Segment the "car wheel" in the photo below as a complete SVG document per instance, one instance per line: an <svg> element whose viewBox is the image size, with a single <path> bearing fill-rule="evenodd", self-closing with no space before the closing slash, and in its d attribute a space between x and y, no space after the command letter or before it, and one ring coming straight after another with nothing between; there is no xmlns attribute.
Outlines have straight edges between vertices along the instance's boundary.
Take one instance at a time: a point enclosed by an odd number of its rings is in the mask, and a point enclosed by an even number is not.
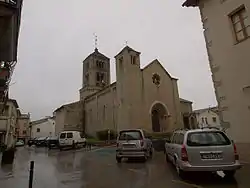
<svg viewBox="0 0 250 188"><path fill-rule="evenodd" d="M233 178L236 172L235 170L231 170L229 171L223 171L225 175L225 178Z"/></svg>
<svg viewBox="0 0 250 188"><path fill-rule="evenodd" d="M149 158L152 159L153 157L153 149L151 147L149 154Z"/></svg>
<svg viewBox="0 0 250 188"><path fill-rule="evenodd" d="M175 165L176 171L179 177L183 179L185 176L185 172L184 171L180 169L179 165L176 160L175 158Z"/></svg>
<svg viewBox="0 0 250 188"><path fill-rule="evenodd" d="M121 163L122 162L122 158L117 156L116 155L116 159L117 163Z"/></svg>
<svg viewBox="0 0 250 188"><path fill-rule="evenodd" d="M59 146L59 150L62 151L63 149L64 148Z"/></svg>
<svg viewBox="0 0 250 188"><path fill-rule="evenodd" d="M165 153L165 156L166 162L170 162L169 158L167 153Z"/></svg>

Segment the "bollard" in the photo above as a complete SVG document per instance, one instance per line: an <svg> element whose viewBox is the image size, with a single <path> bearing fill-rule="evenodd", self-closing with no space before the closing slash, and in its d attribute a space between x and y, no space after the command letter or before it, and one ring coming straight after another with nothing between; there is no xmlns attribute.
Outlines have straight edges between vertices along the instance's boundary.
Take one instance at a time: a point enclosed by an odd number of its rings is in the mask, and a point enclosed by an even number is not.
<svg viewBox="0 0 250 188"><path fill-rule="evenodd" d="M32 188L33 186L33 180L34 166L34 161L31 161L30 164L30 168L29 181L29 188Z"/></svg>

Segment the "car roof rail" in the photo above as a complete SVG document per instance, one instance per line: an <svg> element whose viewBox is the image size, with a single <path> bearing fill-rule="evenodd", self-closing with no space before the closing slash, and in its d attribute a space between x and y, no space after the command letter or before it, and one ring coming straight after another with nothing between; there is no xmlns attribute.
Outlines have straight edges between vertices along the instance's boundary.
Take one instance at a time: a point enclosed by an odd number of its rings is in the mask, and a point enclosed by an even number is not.
<svg viewBox="0 0 250 188"><path fill-rule="evenodd" d="M190 129L184 128L177 128L173 130L175 131L173 132L177 131L182 130L184 131L188 131Z"/></svg>
<svg viewBox="0 0 250 188"><path fill-rule="evenodd" d="M203 127L200 129L213 129L222 130L222 128L214 126L206 126L208 127Z"/></svg>

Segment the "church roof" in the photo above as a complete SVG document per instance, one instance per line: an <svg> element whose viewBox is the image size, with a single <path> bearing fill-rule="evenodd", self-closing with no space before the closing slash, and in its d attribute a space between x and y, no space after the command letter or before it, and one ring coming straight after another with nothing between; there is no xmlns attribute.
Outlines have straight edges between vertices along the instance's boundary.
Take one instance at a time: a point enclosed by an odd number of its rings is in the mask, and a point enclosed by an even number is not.
<svg viewBox="0 0 250 188"><path fill-rule="evenodd" d="M198 114L209 110L215 113L218 113L218 107L216 106L217 107L212 107L200 109L194 110L193 112Z"/></svg>
<svg viewBox="0 0 250 188"><path fill-rule="evenodd" d="M130 47L129 46L125 46L115 57L115 58L125 51L126 50L130 52L131 51L132 51L138 54L139 56L140 52L136 51Z"/></svg>
<svg viewBox="0 0 250 188"><path fill-rule="evenodd" d="M148 68L153 64L156 63L160 65L160 66L171 79L179 80L176 78L172 77L162 65L159 61L160 60L156 59L154 60L143 68L142 70L141 68L142 71Z"/></svg>
<svg viewBox="0 0 250 188"><path fill-rule="evenodd" d="M185 99L180 98L180 102L189 103L194 103Z"/></svg>
<svg viewBox="0 0 250 188"><path fill-rule="evenodd" d="M187 0L182 4L183 8L185 6L186 7L190 7L190 6L194 7L198 6L199 0Z"/></svg>
<svg viewBox="0 0 250 188"><path fill-rule="evenodd" d="M80 102L81 101L77 101L75 102L70 103L66 104L65 104L58 108L53 112L55 112L59 111L64 108L68 108Z"/></svg>
<svg viewBox="0 0 250 188"><path fill-rule="evenodd" d="M106 86L100 90L92 94L88 95L85 99L85 100L91 98L93 96L97 95L99 93L103 92L104 90L113 86L117 83L115 82L111 83L111 84Z"/></svg>
<svg viewBox="0 0 250 188"><path fill-rule="evenodd" d="M84 61L90 57L92 56L95 57L99 57L104 59L109 60L109 58L103 54L99 52L97 48L95 48L94 52L87 56Z"/></svg>

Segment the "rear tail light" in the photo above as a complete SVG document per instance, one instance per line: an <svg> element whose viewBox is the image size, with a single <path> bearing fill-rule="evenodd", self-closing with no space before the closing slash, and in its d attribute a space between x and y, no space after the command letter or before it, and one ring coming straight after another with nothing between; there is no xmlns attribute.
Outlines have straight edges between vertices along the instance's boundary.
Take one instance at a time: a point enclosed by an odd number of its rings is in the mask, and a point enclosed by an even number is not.
<svg viewBox="0 0 250 188"><path fill-rule="evenodd" d="M187 151L185 146L183 145L181 149L181 160L184 161L188 161L188 156Z"/></svg>
<svg viewBox="0 0 250 188"><path fill-rule="evenodd" d="M234 152L235 160L239 160L239 157L236 146L234 143Z"/></svg>

